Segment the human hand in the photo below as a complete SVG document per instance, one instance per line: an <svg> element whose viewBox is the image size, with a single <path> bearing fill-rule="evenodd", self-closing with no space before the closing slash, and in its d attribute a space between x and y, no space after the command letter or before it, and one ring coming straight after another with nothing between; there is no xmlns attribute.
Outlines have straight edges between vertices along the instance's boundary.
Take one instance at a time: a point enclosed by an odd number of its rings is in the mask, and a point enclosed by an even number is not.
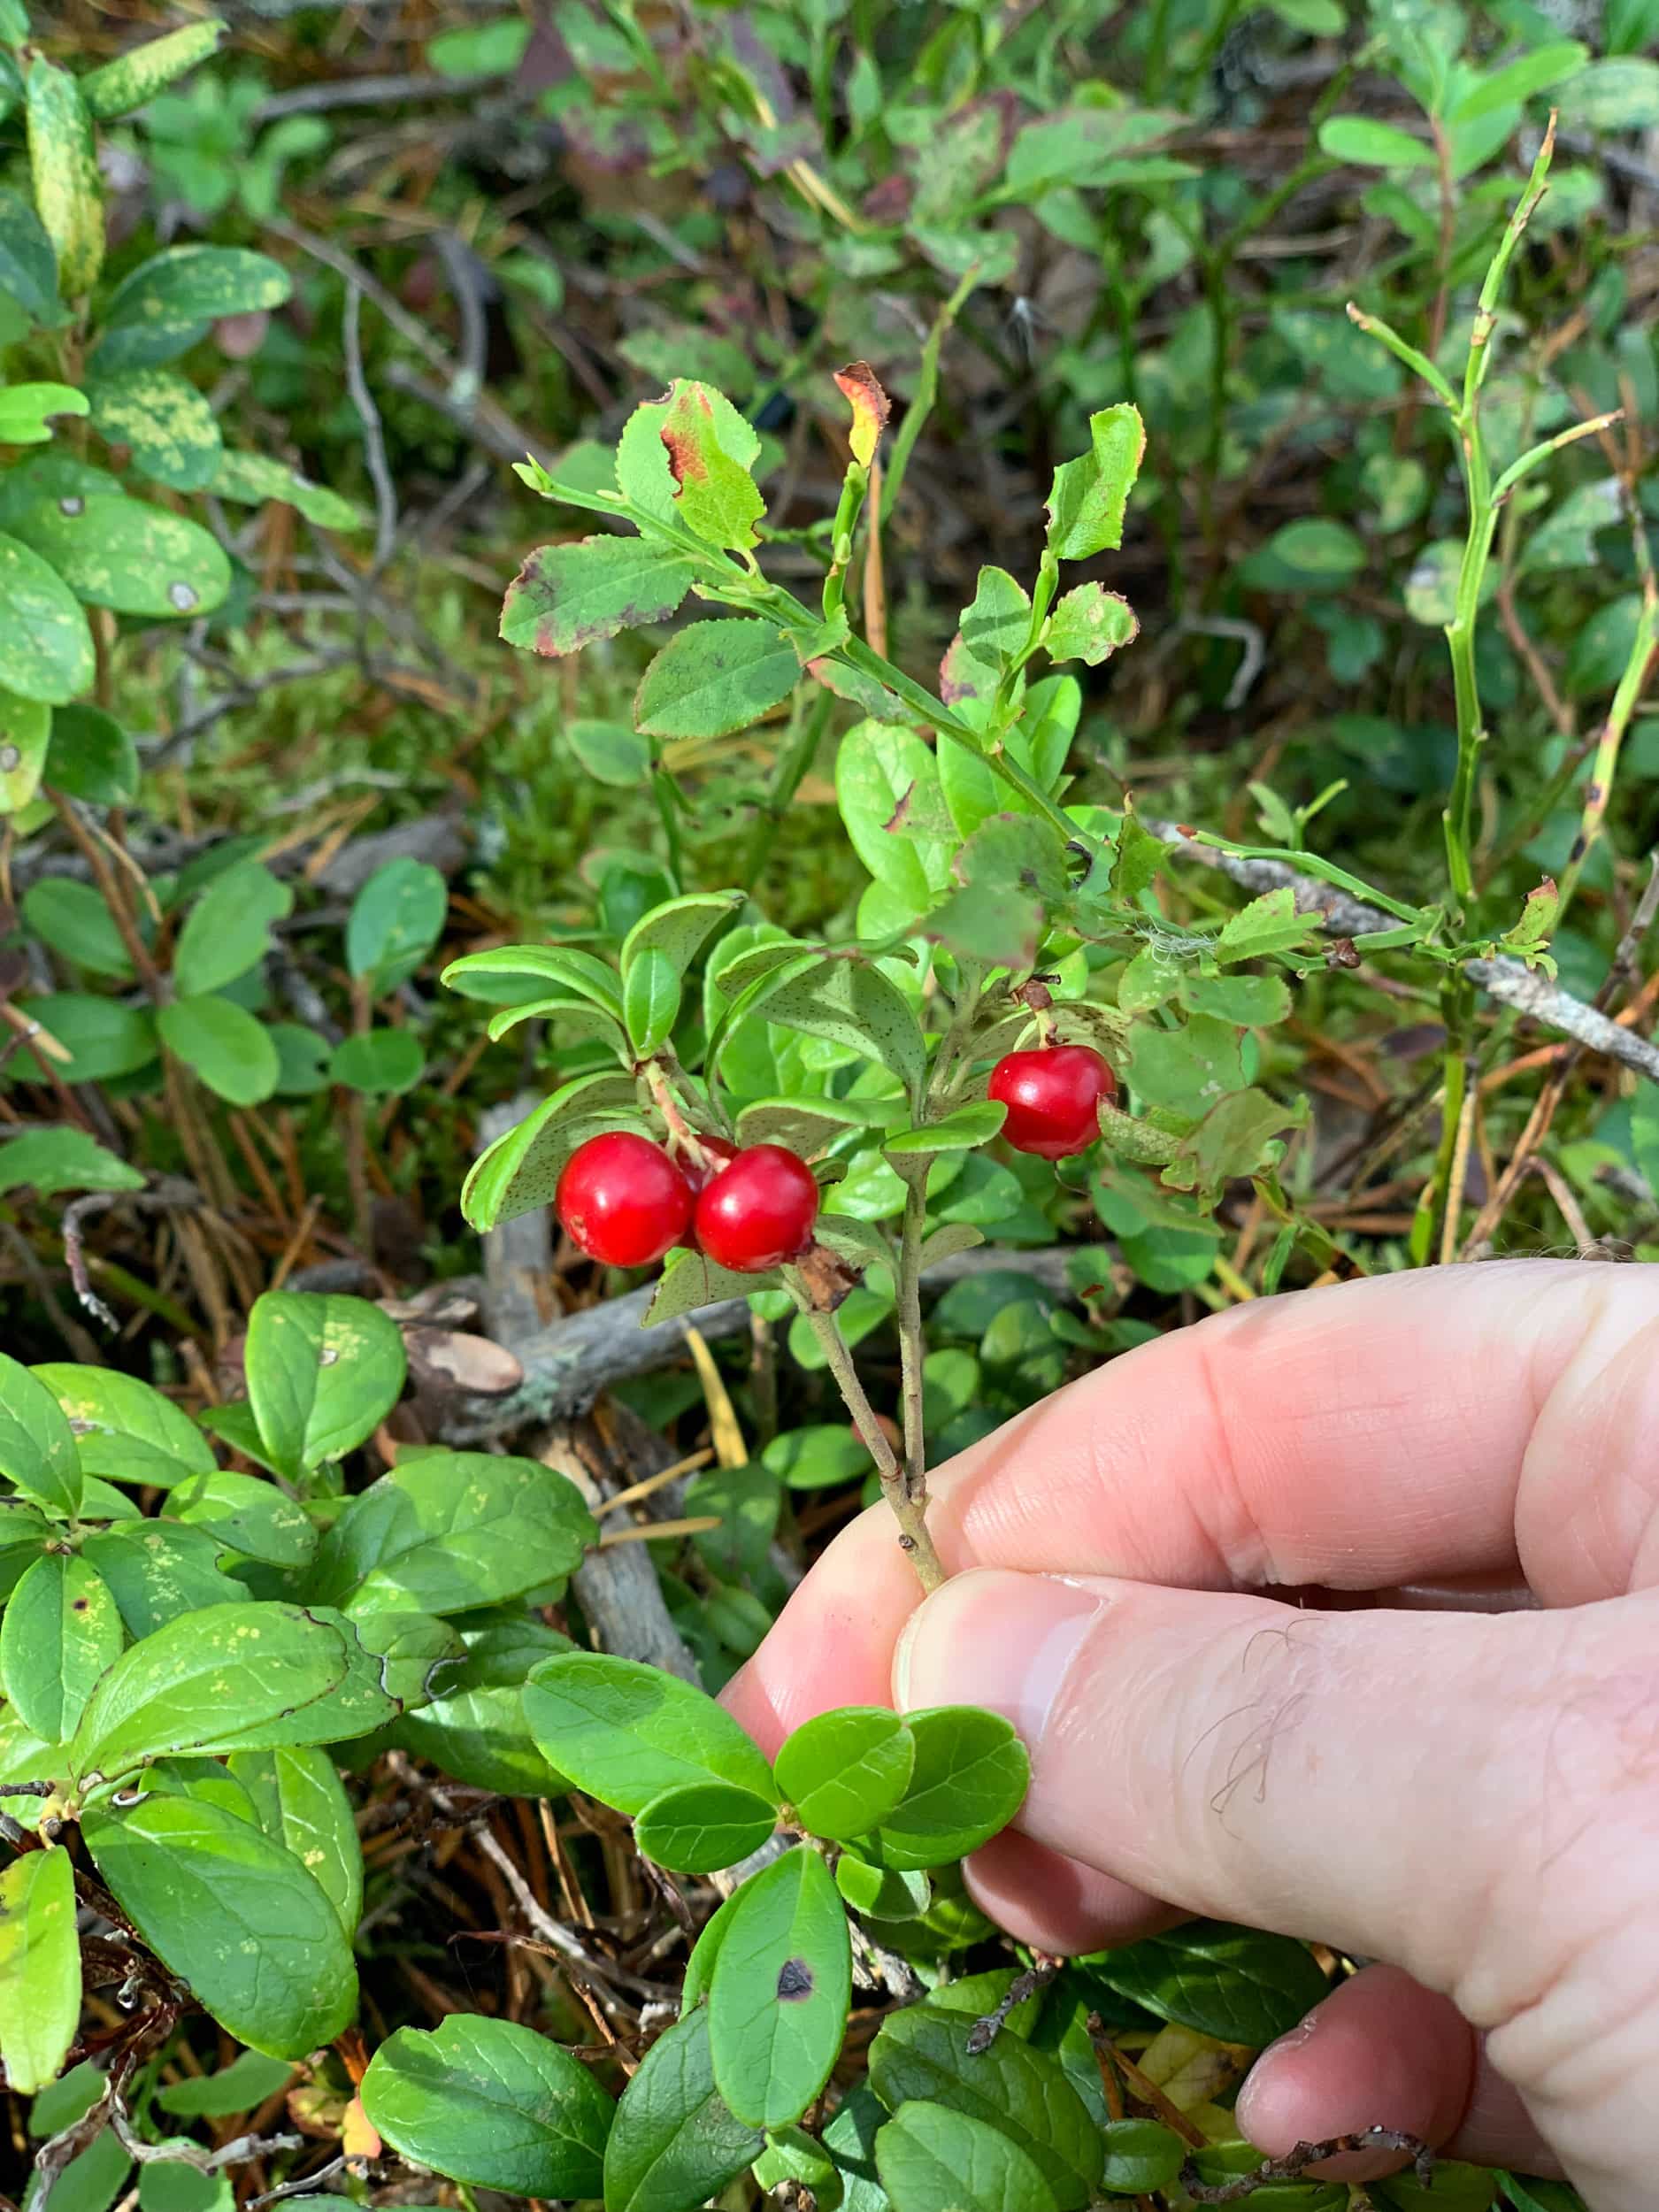
<svg viewBox="0 0 1659 2212"><path fill-rule="evenodd" d="M977 1702L1009 1715L1031 1748L1033 1780L1017 1828L977 1855L967 1878L979 1903L1021 1939L1064 1953L1132 1939L1191 1911L1325 1940L1373 1960L1259 2061L1238 2099L1240 2126L1268 2154L1377 2124L1425 2137L1456 2155L1571 2177L1597 2212L1650 2212L1659 2185L1659 1272L1538 1261L1382 1278L1240 1307L1132 1353L1024 1415L939 1472L928 1523L953 1580L923 1604L883 1507L865 1515L829 1548L727 1698L767 1751L804 1718L840 1704ZM1316 1587L1317 1610L1248 1593ZM1441 1609L1500 1601L1525 1610Z"/></svg>

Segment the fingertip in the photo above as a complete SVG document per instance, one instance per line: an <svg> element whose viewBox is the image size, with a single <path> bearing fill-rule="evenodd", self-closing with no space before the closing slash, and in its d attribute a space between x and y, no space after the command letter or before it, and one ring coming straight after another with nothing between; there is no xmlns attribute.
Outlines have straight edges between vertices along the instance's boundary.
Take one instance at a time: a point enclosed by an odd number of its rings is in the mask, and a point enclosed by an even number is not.
<svg viewBox="0 0 1659 2212"><path fill-rule="evenodd" d="M1009 1829L964 1863L964 1882L975 1905L1017 1941L1057 1956L1075 1956L1155 1934L1178 1923L1185 1916L1144 1893Z"/></svg>

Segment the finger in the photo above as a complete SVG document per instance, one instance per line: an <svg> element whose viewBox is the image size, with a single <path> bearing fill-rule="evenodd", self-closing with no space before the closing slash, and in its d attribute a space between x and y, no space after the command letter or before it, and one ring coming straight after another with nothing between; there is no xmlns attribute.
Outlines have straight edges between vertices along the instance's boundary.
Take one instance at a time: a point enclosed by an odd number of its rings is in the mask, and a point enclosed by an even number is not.
<svg viewBox="0 0 1659 2212"><path fill-rule="evenodd" d="M956 1701L987 1705L1014 1722L1032 1754L1032 1783L1017 1825L1033 1840L1188 1910L1332 1941L1348 1951L1398 1962L1486 2027L1531 2001L1529 1977L1565 1964L1541 1947L1601 1944L1618 1901L1638 1911L1653 1814L1642 1765L1630 1749L1652 1698L1646 1656L1659 1623L1659 1605L1646 1597L1556 1615L1302 1614L1248 1595L1170 1591L1103 1578L1051 1578L983 1569L950 1580L917 1611L895 1655L893 1695L899 1710ZM1532 1837L1525 1878L1502 1879L1521 1835ZM1550 1912L1540 1911L1540 1865L1548 1869Z"/></svg>
<svg viewBox="0 0 1659 2212"><path fill-rule="evenodd" d="M1052 1851L1015 1830L1006 1831L973 1855L964 1867L968 1892L978 1907L1016 1940L1056 1955L1073 1956L1155 1934L1176 1924L1184 1916L1140 1891L1076 1860Z"/></svg>
<svg viewBox="0 0 1659 2212"><path fill-rule="evenodd" d="M1416 2135L1451 2157L1555 2177L1562 2171L1512 2086L1494 2073L1478 2037L1451 2003L1394 1967L1379 1964L1347 1979L1294 2030L1261 2055L1238 2096L1236 2113L1243 2134L1271 2157L1284 2157L1298 2145L1379 2126ZM1359 2180L1395 2169L1402 2159L1375 2155L1328 2162L1310 2170L1333 2177Z"/></svg>
<svg viewBox="0 0 1659 2212"><path fill-rule="evenodd" d="M1455 1576L1525 1578L1551 1603L1581 1602L1659 1576L1659 1529L1644 1438L1659 1420L1659 1282L1649 1270L1536 1261L1383 1278L1239 1307L1130 1353L1033 1409L936 1473L929 1523L948 1570L979 1564L1119 1576L1194 1587L1319 1584L1361 1590ZM767 1748L793 1725L833 1704L879 1698L896 1638L918 1594L884 1508L875 1508L840 1536L789 1602L771 1636L727 1695Z"/></svg>

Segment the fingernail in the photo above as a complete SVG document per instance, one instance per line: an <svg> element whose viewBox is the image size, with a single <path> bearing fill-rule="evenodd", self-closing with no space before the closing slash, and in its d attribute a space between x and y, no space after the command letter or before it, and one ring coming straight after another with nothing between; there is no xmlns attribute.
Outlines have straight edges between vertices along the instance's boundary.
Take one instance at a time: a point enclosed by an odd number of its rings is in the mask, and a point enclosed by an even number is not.
<svg viewBox="0 0 1659 2212"><path fill-rule="evenodd" d="M894 1656L893 1699L899 1712L954 1703L983 1706L1009 1718L1029 1747L1035 1748L1079 1645L1106 1601L1098 1592L1075 1581L986 1568L957 1575L930 1596L910 1618Z"/></svg>

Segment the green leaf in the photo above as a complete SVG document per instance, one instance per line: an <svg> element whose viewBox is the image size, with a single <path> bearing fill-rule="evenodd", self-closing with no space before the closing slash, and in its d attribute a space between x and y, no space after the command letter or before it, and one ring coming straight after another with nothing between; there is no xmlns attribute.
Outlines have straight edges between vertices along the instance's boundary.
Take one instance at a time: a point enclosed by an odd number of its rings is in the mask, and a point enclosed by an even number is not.
<svg viewBox="0 0 1659 2212"><path fill-rule="evenodd" d="M56 1517L71 1517L80 1510L82 1496L82 1474L71 1425L49 1388L9 1356L0 1352L0 1475Z"/></svg>
<svg viewBox="0 0 1659 2212"><path fill-rule="evenodd" d="M540 1660L572 1647L569 1640L533 1619L507 1617L474 1626L458 1624L465 1655L430 1701L396 1722L394 1732L398 1743L467 1786L508 1795L538 1798L564 1793L567 1784L536 1749L522 1709L520 1692L526 1675Z"/></svg>
<svg viewBox="0 0 1659 2212"><path fill-rule="evenodd" d="M31 886L23 901L23 916L31 932L56 951L91 973L112 976L120 981L132 981L134 972L127 950L105 900L93 885L59 877L46 877Z"/></svg>
<svg viewBox="0 0 1659 2212"><path fill-rule="evenodd" d="M128 448L134 467L142 474L174 490L197 490L212 480L222 455L222 441L216 416L206 396L177 373L157 367L127 367L104 374L101 366L88 382L92 426L107 444Z"/></svg>
<svg viewBox="0 0 1659 2212"><path fill-rule="evenodd" d="M0 1871L0 2061L13 2094L33 2095L58 2076L79 2027L81 2004L81 1973L73 1866L68 1850L56 1847L26 1853Z"/></svg>
<svg viewBox="0 0 1659 2212"><path fill-rule="evenodd" d="M193 1420L152 1386L113 1370L64 1363L42 1364L30 1371L58 1401L75 1438L81 1466L88 1476L166 1490L188 1473L211 1473L217 1465L211 1448Z"/></svg>
<svg viewBox="0 0 1659 2212"><path fill-rule="evenodd" d="M401 1394L407 1371L403 1341L396 1324L366 1300L311 1294L267 1293L256 1302L250 1315L244 1356L249 1394L262 1439L278 1471L292 1479L324 1462L342 1457L370 1436Z"/></svg>
<svg viewBox="0 0 1659 2212"><path fill-rule="evenodd" d="M130 273L117 288L105 308L96 359L98 373L150 365L174 358L204 336L211 324L224 318L273 309L285 303L292 293L292 278L280 262L248 250L190 244L156 254Z"/></svg>
<svg viewBox="0 0 1659 2212"><path fill-rule="evenodd" d="M625 1018L628 1037L637 1057L643 1059L657 1052L670 1039L680 1010L681 993L679 972L667 953L649 946L639 953L628 965L624 986Z"/></svg>
<svg viewBox="0 0 1659 2212"><path fill-rule="evenodd" d="M1204 1014L1245 1027L1270 1026L1288 1018L1293 1002L1288 987L1281 978L1271 976L1233 975L1213 977L1182 974L1177 994L1189 1011Z"/></svg>
<svg viewBox="0 0 1659 2212"><path fill-rule="evenodd" d="M401 2029L380 2046L362 2079L360 2092L365 2113L386 2142L404 2157L465 2185L545 2199L591 2198L603 2187L603 2159L615 2108L586 2067L551 2041L524 2026L496 2019L452 2015L433 2032Z"/></svg>
<svg viewBox="0 0 1659 2212"><path fill-rule="evenodd" d="M64 1743L73 1736L96 1683L120 1654L124 1640L121 1622L111 1592L94 1569L77 1555L48 1552L35 1560L17 1583L0 1622L0 1683L23 1724L50 1744Z"/></svg>
<svg viewBox="0 0 1659 2212"><path fill-rule="evenodd" d="M872 876L888 887L912 914L922 914L950 881L950 865L959 841L944 801L938 763L931 749L913 732L891 724L867 719L845 733L837 749L835 775L838 804L849 840Z"/></svg>
<svg viewBox="0 0 1659 2212"><path fill-rule="evenodd" d="M835 1870L836 1886L848 1903L856 1911L891 1923L918 1918L927 1911L933 1900L933 1886L926 1873L887 1869L856 1857L852 1850L845 1850L838 1858Z"/></svg>
<svg viewBox="0 0 1659 2212"><path fill-rule="evenodd" d="M838 1840L860 1835L880 1822L902 1802L909 1787L916 1760L916 1740L904 1723L885 1708L847 1708L818 1716L795 1730L780 1747L773 1764L778 1785L808 1833Z"/></svg>
<svg viewBox="0 0 1659 2212"><path fill-rule="evenodd" d="M1409 2170L1366 2185L1386 2212L1486 2212L1498 2196L1499 2177L1488 2168L1453 2161L1437 2160L1426 2187Z"/></svg>
<svg viewBox="0 0 1659 2212"><path fill-rule="evenodd" d="M218 991L257 966L267 952L271 924L292 911L293 889L256 860L240 861L214 878L192 906L179 933L172 966L175 987L186 996Z"/></svg>
<svg viewBox="0 0 1659 2212"><path fill-rule="evenodd" d="M1001 1717L973 1707L932 1708L903 1717L916 1746L914 1768L907 1793L896 1809L880 1823L877 1839L882 1862L899 1870L925 1870L946 1864L976 1849L1007 1825L1020 1808L1030 1777L1026 1751L1010 1724Z"/></svg>
<svg viewBox="0 0 1659 2212"><path fill-rule="evenodd" d="M1121 545L1125 511L1145 449L1145 429L1137 409L1125 402L1090 417L1091 449L1088 455L1064 464L1056 472L1047 507L1049 549L1061 559L1084 559Z"/></svg>
<svg viewBox="0 0 1659 2212"><path fill-rule="evenodd" d="M1139 632L1139 622L1125 599L1094 581L1076 588L1058 599L1044 628L1041 641L1044 649L1055 661L1081 660L1090 666L1098 665L1121 647L1133 642Z"/></svg>
<svg viewBox="0 0 1659 2212"><path fill-rule="evenodd" d="M1282 1133L1307 1120L1308 1103L1304 1096L1290 1105L1253 1087L1221 1098L1184 1140L1174 1161L1165 1167L1162 1179L1171 1187L1217 1195L1227 1182L1251 1175L1278 1155L1268 1148Z"/></svg>
<svg viewBox="0 0 1659 2212"><path fill-rule="evenodd" d="M910 1156L974 1149L992 1141L1001 1131L1008 1110L1002 1104L987 1100L969 1102L936 1122L903 1130L883 1140L883 1149L890 1154Z"/></svg>
<svg viewBox="0 0 1659 2212"><path fill-rule="evenodd" d="M348 1942L355 1937L363 1901L364 1869L352 1805L330 1756L318 1747L283 1747L231 1755L229 1773L247 1793L260 1828L270 1839L284 1846L309 1872L335 1908Z"/></svg>
<svg viewBox="0 0 1659 2212"><path fill-rule="evenodd" d="M155 2101L159 2108L176 2117L227 2117L255 2110L292 2078L292 2066L257 2053L245 2052L209 2075L187 2078L157 2089Z"/></svg>
<svg viewBox="0 0 1659 2212"><path fill-rule="evenodd" d="M1270 956L1301 948L1316 928L1317 917L1297 913L1294 893L1287 885L1261 895L1229 918L1212 946L1217 958L1225 964Z"/></svg>
<svg viewBox="0 0 1659 2212"><path fill-rule="evenodd" d="M89 113L101 120L123 114L148 103L158 92L213 54L227 34L227 26L215 18L191 23L144 42L82 76L79 83Z"/></svg>
<svg viewBox="0 0 1659 2212"><path fill-rule="evenodd" d="M620 949L620 966L626 978L636 962L648 952L658 952L668 959L676 975L682 977L712 933L746 903L747 893L736 890L687 895L651 908L628 932Z"/></svg>
<svg viewBox="0 0 1659 2212"><path fill-rule="evenodd" d="M181 618L212 612L225 601L232 575L228 557L209 533L190 520L140 500L112 494L70 495L31 507L12 520L13 534L55 570L81 602L136 616ZM0 677L18 690L27 688L0 662ZM83 688L89 676L72 687Z"/></svg>
<svg viewBox="0 0 1659 2212"><path fill-rule="evenodd" d="M1433 167L1436 155L1431 143L1397 127L1371 118L1355 116L1328 117L1317 134L1320 150L1337 161L1393 171Z"/></svg>
<svg viewBox="0 0 1659 2212"><path fill-rule="evenodd" d="M564 724L561 734L584 771L600 783L619 787L631 787L643 781L651 771L652 746L627 724L588 718L577 718Z"/></svg>
<svg viewBox="0 0 1659 2212"><path fill-rule="evenodd" d="M824 1861L807 1847L797 1847L743 1884L714 1963L708 2007L715 2080L732 2113L754 2126L774 2128L796 2121L823 2087L842 2045L850 1999L850 1951L844 1909Z"/></svg>
<svg viewBox="0 0 1659 2212"><path fill-rule="evenodd" d="M878 2170L895 2212L1006 2212L1016 2205L1021 2212L1057 2212L1059 2200L1038 2165L1010 2137L986 2121L941 2105L918 2100L910 2101L879 2131L874 2146Z"/></svg>
<svg viewBox="0 0 1659 2212"><path fill-rule="evenodd" d="M563 1166L580 1143L603 1127L635 1125L639 1119L635 1083L632 1075L608 1073L579 1078L563 1086L524 1119L495 1141L472 1165L463 1187L460 1207L468 1223L481 1231L552 1202Z"/></svg>
<svg viewBox="0 0 1659 2212"><path fill-rule="evenodd" d="M634 702L636 726L646 735L666 739L714 738L749 726L788 696L802 674L801 664L788 639L769 622L741 618L702 620L680 631L649 664Z"/></svg>
<svg viewBox="0 0 1659 2212"><path fill-rule="evenodd" d="M1124 2119L1110 2122L1101 2130L1105 2161L1101 2186L1108 2192L1127 2195L1148 2193L1170 2187L1179 2174L1187 2154L1187 2147L1171 2129L1149 2119Z"/></svg>
<svg viewBox="0 0 1659 2212"><path fill-rule="evenodd" d="M65 1190L127 1191L144 1187L144 1176L80 1129L65 1128L29 1131L0 1143L0 1191L32 1187L42 1199Z"/></svg>
<svg viewBox="0 0 1659 2212"><path fill-rule="evenodd" d="M1263 553L1289 575L1286 587L1335 590L1349 584L1365 566L1368 557L1363 541L1348 526L1325 517L1307 517L1286 525L1270 538Z"/></svg>
<svg viewBox="0 0 1659 2212"><path fill-rule="evenodd" d="M1329 1992L1326 1978L1306 1947L1292 1939L1202 1921L1089 1958L1087 1970L1094 1978L1162 2017L1227 2041L1261 2047L1292 2029Z"/></svg>
<svg viewBox="0 0 1659 2212"><path fill-rule="evenodd" d="M140 770L136 749L130 736L112 717L85 703L58 707L52 716L45 780L56 788L90 803L108 805L129 803L139 795Z"/></svg>
<svg viewBox="0 0 1659 2212"><path fill-rule="evenodd" d="M695 563L646 538L595 535L578 542L544 546L531 553L505 595L499 631L505 642L551 657L572 654L599 640L667 619L678 610L696 575Z"/></svg>
<svg viewBox="0 0 1659 2212"><path fill-rule="evenodd" d="M0 680L13 695L54 705L64 704L92 683L95 669L94 648L87 619L72 590L48 561L15 536L0 534Z"/></svg>
<svg viewBox="0 0 1659 2212"><path fill-rule="evenodd" d="M51 437L53 421L72 417L85 417L90 405L84 393L59 383L32 382L0 387L0 444L15 445L48 442Z"/></svg>
<svg viewBox="0 0 1659 2212"><path fill-rule="evenodd" d="M219 500L254 506L275 502L291 506L319 528L342 533L364 529L366 519L356 506L328 488L311 482L294 469L269 456L227 449L221 452L217 467L205 489Z"/></svg>
<svg viewBox="0 0 1659 2212"><path fill-rule="evenodd" d="M396 1096L411 1089L424 1074L426 1061L419 1038L411 1031L384 1025L343 1039L330 1055L326 1070L327 1080L375 1097Z"/></svg>
<svg viewBox="0 0 1659 2212"><path fill-rule="evenodd" d="M75 81L69 73L37 52L26 71L25 86L28 152L35 209L55 251L61 289L67 299L78 299L92 288L103 263L105 238L103 188L89 118Z"/></svg>
<svg viewBox="0 0 1659 2212"><path fill-rule="evenodd" d="M604 2212L682 2212L709 2201L745 2169L764 2147L764 2134L733 2118L714 2085L707 2008L696 2007L653 2044L621 2097L604 2154Z"/></svg>
<svg viewBox="0 0 1659 2212"><path fill-rule="evenodd" d="M310 1589L320 1602L342 1605L355 1618L376 1612L417 1610L442 1617L505 1601L572 1573L599 1532L572 1483L537 1460L441 1450L410 1459L347 1502L326 1536Z"/></svg>
<svg viewBox="0 0 1659 2212"><path fill-rule="evenodd" d="M70 1770L77 1778L98 1771L111 1781L157 1758L185 1755L205 1755L313 1740L307 1709L325 1701L347 1678L351 1663L346 1638L338 1628L291 1604L247 1601L210 1606L183 1613L127 1649L102 1677L88 1704L70 1748Z"/></svg>
<svg viewBox="0 0 1659 2212"><path fill-rule="evenodd" d="M993 2127L1013 2142L1038 2167L1060 2212L1077 2212L1090 2201L1101 2181L1103 2156L1100 2133L1092 2115L1055 2058L1017 2034L1002 2033L982 2052L969 2051L973 2018L923 2003L890 2016L870 2048L870 2085L895 2114L913 2101L936 2103Z"/></svg>
<svg viewBox="0 0 1659 2212"><path fill-rule="evenodd" d="M246 1601L245 1588L219 1570L223 1544L202 1530L145 1520L126 1523L85 1539L81 1554L110 1586L128 1632L135 1638L146 1637L182 1615L204 1607Z"/></svg>
<svg viewBox="0 0 1659 2212"><path fill-rule="evenodd" d="M280 1070L276 1048L257 1019L232 1000L212 994L169 1001L157 1010L157 1024L164 1045L216 1094L235 1105L254 1105L269 1098L275 1091Z"/></svg>
<svg viewBox="0 0 1659 2212"><path fill-rule="evenodd" d="M1578 75L1591 60L1589 50L1577 40L1548 42L1481 77L1448 110L1447 122L1463 126L1528 99Z"/></svg>
<svg viewBox="0 0 1659 2212"><path fill-rule="evenodd" d="M56 255L51 240L30 201L11 190L0 190L0 292L8 293L31 321L52 328L64 319L59 300Z"/></svg>
<svg viewBox="0 0 1659 2212"><path fill-rule="evenodd" d="M740 1725L704 1693L651 1666L603 1654L573 1651L549 1659L534 1670L524 1687L524 1712L541 1754L577 1788L633 1816L664 1793L687 1784L723 1780L776 1803L777 1794L769 1765Z"/></svg>
<svg viewBox="0 0 1659 2212"><path fill-rule="evenodd" d="M568 946L506 946L467 956L446 965L440 980L468 995L491 995L484 986L508 978L545 981L588 999L620 1021L621 1010L619 979L616 969L592 955Z"/></svg>
<svg viewBox="0 0 1659 2212"><path fill-rule="evenodd" d="M1499 2174L1506 2199L1519 2212L1586 2212L1582 2200L1570 2185L1563 2182L1505 2173Z"/></svg>
<svg viewBox="0 0 1659 2212"><path fill-rule="evenodd" d="M749 472L762 450L759 435L722 394L705 384L678 378L671 387L657 428L675 489L673 504L683 524L707 544L731 549L748 548L757 542L754 526L765 512L764 503Z"/></svg>
<svg viewBox="0 0 1659 2212"><path fill-rule="evenodd" d="M1579 75L1560 102L1563 120L1575 129L1588 129L1598 133L1650 128L1659 124L1659 61L1631 56L1596 60Z"/></svg>
<svg viewBox="0 0 1659 2212"><path fill-rule="evenodd" d="M768 1799L724 1781L703 1781L671 1788L651 1801L636 1817L635 1844L643 1856L672 1871L682 1873L712 1872L736 1864L770 1839L777 1825L777 1809Z"/></svg>
<svg viewBox="0 0 1659 2212"><path fill-rule="evenodd" d="M778 1271L740 1274L722 1268L700 1253L677 1249L667 1257L641 1326L652 1327L731 1298L749 1296L761 1290L780 1286L783 1279Z"/></svg>
<svg viewBox="0 0 1659 2212"><path fill-rule="evenodd" d="M292 1853L216 1804L157 1793L123 1811L88 1810L81 1830L99 1872L142 1938L219 2024L240 2041L274 2058L298 2059L340 2033L355 2014L357 1993L356 1966L334 1907Z"/></svg>
<svg viewBox="0 0 1659 2212"><path fill-rule="evenodd" d="M917 1015L900 989L879 969L861 959L831 956L820 959L765 998L762 1010L768 1024L828 1040L878 1059L899 1078L912 1099L919 1099L926 1074L926 1050Z"/></svg>
<svg viewBox="0 0 1659 2212"><path fill-rule="evenodd" d="M304 1509L266 1479L216 1469L182 1478L167 1501L166 1513L187 1525L203 1526L237 1553L275 1565L296 1568L308 1564L317 1548L317 1532Z"/></svg>
<svg viewBox="0 0 1659 2212"><path fill-rule="evenodd" d="M347 925L345 945L348 971L353 978L366 983L375 997L389 995L412 978L438 942L448 914L448 887L441 871L430 864L405 856L390 861L370 876L354 900Z"/></svg>

